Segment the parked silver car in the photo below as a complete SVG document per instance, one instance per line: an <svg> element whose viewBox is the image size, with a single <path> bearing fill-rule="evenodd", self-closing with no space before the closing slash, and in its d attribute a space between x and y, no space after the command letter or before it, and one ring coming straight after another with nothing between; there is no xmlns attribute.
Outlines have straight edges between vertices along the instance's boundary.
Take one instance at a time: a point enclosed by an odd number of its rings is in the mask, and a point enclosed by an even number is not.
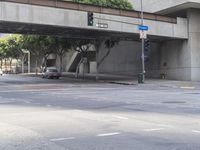
<svg viewBox="0 0 200 150"><path fill-rule="evenodd" d="M59 79L61 77L61 73L59 72L58 71L56 68L47 68L43 71L42 76L44 78L53 79L54 78Z"/></svg>

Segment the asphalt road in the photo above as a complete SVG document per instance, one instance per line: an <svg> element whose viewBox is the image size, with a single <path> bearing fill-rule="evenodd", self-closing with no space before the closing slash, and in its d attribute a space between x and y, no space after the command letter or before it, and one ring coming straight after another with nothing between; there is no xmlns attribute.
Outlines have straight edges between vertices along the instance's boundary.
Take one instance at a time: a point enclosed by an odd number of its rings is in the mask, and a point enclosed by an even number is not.
<svg viewBox="0 0 200 150"><path fill-rule="evenodd" d="M42 79L38 77L32 77L16 75L5 75L0 78L0 150L200 150L200 84L200 83L170 82L154 83L142 85L123 85L104 83L98 83L64 78L60 80L54 80Z"/></svg>

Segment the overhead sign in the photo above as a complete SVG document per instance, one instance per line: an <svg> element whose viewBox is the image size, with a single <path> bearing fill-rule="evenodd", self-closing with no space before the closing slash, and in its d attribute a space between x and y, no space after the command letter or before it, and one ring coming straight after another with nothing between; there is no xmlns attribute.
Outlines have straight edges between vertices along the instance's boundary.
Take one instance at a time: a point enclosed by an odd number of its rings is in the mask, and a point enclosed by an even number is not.
<svg viewBox="0 0 200 150"><path fill-rule="evenodd" d="M144 31L148 31L149 27L148 26L140 25L138 27L139 30Z"/></svg>

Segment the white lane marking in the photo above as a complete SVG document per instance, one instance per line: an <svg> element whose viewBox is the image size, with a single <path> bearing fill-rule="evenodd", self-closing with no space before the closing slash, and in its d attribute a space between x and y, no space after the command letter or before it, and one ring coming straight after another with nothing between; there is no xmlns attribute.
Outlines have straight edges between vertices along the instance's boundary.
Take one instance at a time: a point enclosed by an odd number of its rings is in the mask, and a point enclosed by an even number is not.
<svg viewBox="0 0 200 150"><path fill-rule="evenodd" d="M57 138L51 139L49 140L53 142L58 141L71 140L75 139L75 137L69 137L67 138Z"/></svg>
<svg viewBox="0 0 200 150"><path fill-rule="evenodd" d="M151 129L144 129L143 131L149 132L156 131L160 131L165 129L163 128L155 128Z"/></svg>
<svg viewBox="0 0 200 150"><path fill-rule="evenodd" d="M113 117L124 120L128 120L129 118L121 116L113 116Z"/></svg>
<svg viewBox="0 0 200 150"><path fill-rule="evenodd" d="M13 103L13 101L0 101L0 104L4 104Z"/></svg>
<svg viewBox="0 0 200 150"><path fill-rule="evenodd" d="M192 87L188 86L179 87L182 89L195 89L195 87L190 86Z"/></svg>
<svg viewBox="0 0 200 150"><path fill-rule="evenodd" d="M122 134L118 132L114 132L112 133L108 133L100 134L96 135L99 137L110 136Z"/></svg>
<svg viewBox="0 0 200 150"><path fill-rule="evenodd" d="M30 101L24 100L22 102L29 104L32 103Z"/></svg>
<svg viewBox="0 0 200 150"><path fill-rule="evenodd" d="M66 91L66 89L31 89L27 90L7 90L3 91L5 90L0 91L0 93L4 93L17 92L43 92L56 91Z"/></svg>
<svg viewBox="0 0 200 150"><path fill-rule="evenodd" d="M193 133L200 133L200 131L198 130L192 130Z"/></svg>
<svg viewBox="0 0 200 150"><path fill-rule="evenodd" d="M174 127L172 125L162 124L158 124L158 126L167 127Z"/></svg>

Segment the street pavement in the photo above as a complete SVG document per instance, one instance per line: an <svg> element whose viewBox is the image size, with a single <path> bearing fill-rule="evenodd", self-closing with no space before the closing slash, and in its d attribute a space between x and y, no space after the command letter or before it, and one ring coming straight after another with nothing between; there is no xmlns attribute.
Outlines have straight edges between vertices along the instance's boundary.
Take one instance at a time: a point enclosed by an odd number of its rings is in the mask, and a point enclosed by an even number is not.
<svg viewBox="0 0 200 150"><path fill-rule="evenodd" d="M200 82L187 82L163 80L147 80L145 84L138 85L136 81L129 81L135 83L129 85L117 84L109 82L97 82L93 80L83 80L64 77L59 80L43 79L40 77L21 75L5 75L0 78L0 150L200 150Z"/></svg>

